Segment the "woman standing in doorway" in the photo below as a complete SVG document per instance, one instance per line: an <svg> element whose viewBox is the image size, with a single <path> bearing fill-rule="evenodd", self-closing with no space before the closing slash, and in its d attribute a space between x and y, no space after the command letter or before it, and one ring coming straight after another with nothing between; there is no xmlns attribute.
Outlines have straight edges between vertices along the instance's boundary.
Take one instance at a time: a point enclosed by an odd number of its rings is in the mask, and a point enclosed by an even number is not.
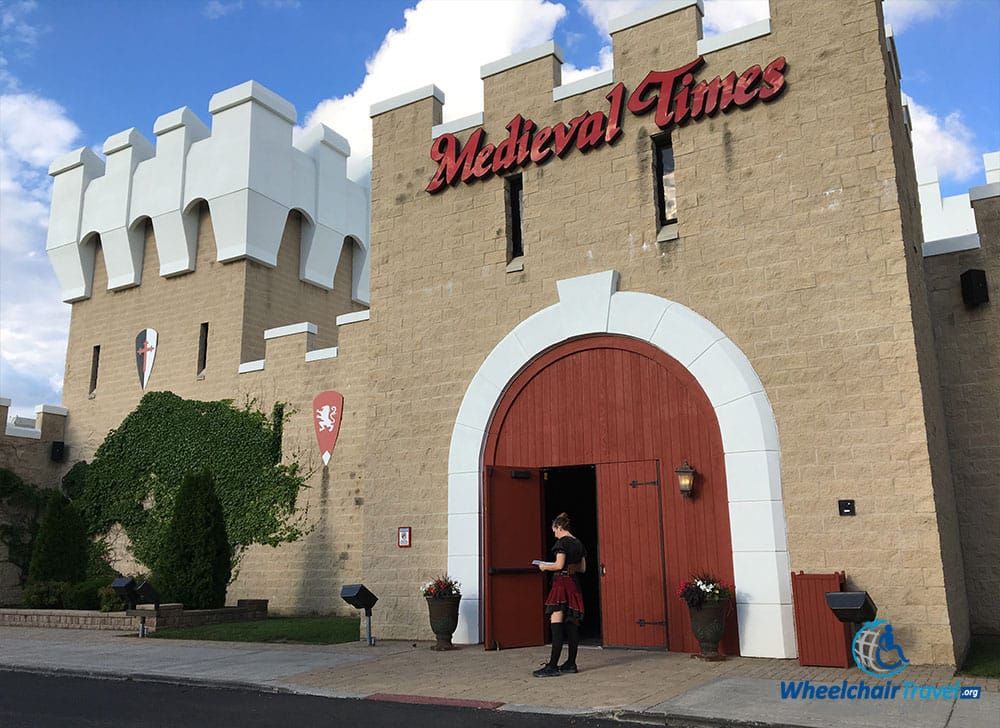
<svg viewBox="0 0 1000 728"><path fill-rule="evenodd" d="M556 541L552 549L554 556L554 562L542 562L537 565L540 570L555 572L551 588L545 603L545 610L549 617L552 638L550 659L546 665L532 673L536 677L546 677L577 672L576 660L579 641L579 626L583 618L584 608L578 575L586 571L586 550L582 542L570 533L570 517L565 512L558 515L551 524ZM558 664L564 640L568 643L567 661L561 665Z"/></svg>

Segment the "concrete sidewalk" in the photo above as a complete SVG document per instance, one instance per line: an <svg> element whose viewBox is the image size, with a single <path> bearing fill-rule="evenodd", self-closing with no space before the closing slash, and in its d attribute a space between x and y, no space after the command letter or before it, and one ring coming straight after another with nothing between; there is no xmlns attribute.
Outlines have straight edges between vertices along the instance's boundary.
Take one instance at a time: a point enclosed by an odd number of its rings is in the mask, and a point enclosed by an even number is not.
<svg viewBox="0 0 1000 728"><path fill-rule="evenodd" d="M710 664L679 653L580 648L580 674L541 679L530 675L547 657L547 649L533 648L488 652L478 645L442 653L429 650L429 643L381 642L372 648L363 642L325 646L285 645L159 640L98 631L0 627L0 669L73 673L94 676L248 687L324 696L460 704L500 710L602 716L662 725L722 724L860 728L890 726L910 728L1000 728L1000 679L957 678L963 686L980 686L984 691L979 699L905 699L903 683L943 687L955 684L956 678L948 667L911 667L892 681L902 687L895 699L868 700L781 699L781 681L810 680L812 685L886 684L855 669L803 668L796 661L736 658Z"/></svg>

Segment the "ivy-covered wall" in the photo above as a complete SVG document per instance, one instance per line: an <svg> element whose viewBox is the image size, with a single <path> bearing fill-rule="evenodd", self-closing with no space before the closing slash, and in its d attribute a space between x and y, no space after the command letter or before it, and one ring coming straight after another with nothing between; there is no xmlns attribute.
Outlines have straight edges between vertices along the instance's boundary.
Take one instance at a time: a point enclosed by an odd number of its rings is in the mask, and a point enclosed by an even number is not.
<svg viewBox="0 0 1000 728"><path fill-rule="evenodd" d="M206 402L184 399L169 392L149 392L115 430L108 435L88 465L76 465L64 481L64 489L86 519L91 534L104 534L116 523L127 533L136 559L154 573L158 567L178 490L186 474L206 470L211 472L222 508L235 566L244 549L252 544L276 545L297 540L307 528L303 515L296 512L296 500L304 481L297 463L280 463L280 437L283 407L274 407L277 422L253 406L235 407L230 401Z"/></svg>

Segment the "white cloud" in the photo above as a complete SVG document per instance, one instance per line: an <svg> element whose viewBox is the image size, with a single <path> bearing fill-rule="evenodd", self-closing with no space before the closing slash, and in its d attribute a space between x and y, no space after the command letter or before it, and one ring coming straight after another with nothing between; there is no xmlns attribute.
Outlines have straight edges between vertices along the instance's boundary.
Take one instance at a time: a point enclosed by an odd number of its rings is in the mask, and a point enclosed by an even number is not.
<svg viewBox="0 0 1000 728"><path fill-rule="evenodd" d="M600 47L598 62L595 66L579 68L568 62L563 64L561 71L561 82L565 84L578 80L612 68L613 64L613 50L610 44Z"/></svg>
<svg viewBox="0 0 1000 728"><path fill-rule="evenodd" d="M706 35L728 31L769 17L769 0L705 0L703 26ZM654 4L659 0L581 0L581 4L585 12L598 30L607 37L609 21Z"/></svg>
<svg viewBox="0 0 1000 728"><path fill-rule="evenodd" d="M78 127L67 117L64 109L50 100L27 94L0 95L0 255L3 261L0 271L0 394L13 400L11 414L31 417L36 404L51 404L59 402L70 308L51 294L59 288L45 252L50 190L47 168L51 160L68 151L80 135ZM46 401L32 401L41 396Z"/></svg>
<svg viewBox="0 0 1000 728"><path fill-rule="evenodd" d="M655 0L581 0L581 5L586 15L590 17L596 29L604 35L608 36L608 26L610 21L631 13L642 8L653 4Z"/></svg>
<svg viewBox="0 0 1000 728"><path fill-rule="evenodd" d="M202 12L205 17L212 20L220 18L243 9L243 4L242 0L237 0L234 2L224 2L221 0L210 0L204 7Z"/></svg>
<svg viewBox="0 0 1000 728"><path fill-rule="evenodd" d="M768 0L705 0L704 30L706 35L726 32L770 17Z"/></svg>
<svg viewBox="0 0 1000 728"><path fill-rule="evenodd" d="M960 112L954 111L941 118L906 95L912 123L912 145L916 165L922 169L932 165L937 168L939 179L950 179L956 182L966 181L981 172L981 163L974 144L974 133L963 123Z"/></svg>
<svg viewBox="0 0 1000 728"><path fill-rule="evenodd" d="M26 17L37 8L37 3L32 0L22 0L13 2L0 1L0 44L8 48L19 46L22 52L29 52L34 49L40 36L45 32L47 28L29 22Z"/></svg>
<svg viewBox="0 0 1000 728"><path fill-rule="evenodd" d="M945 14L948 10L948 4L939 0L884 0L883 7L885 22L892 25L894 34L898 34L915 23L928 20Z"/></svg>
<svg viewBox="0 0 1000 728"><path fill-rule="evenodd" d="M0 91L11 92L18 91L20 87L19 80L8 70L9 62L6 54L12 54L19 57L29 57L34 53L40 37L48 31L47 27L29 22L28 16L37 8L37 3L32 0L23 0L12 2L0 0Z"/></svg>
<svg viewBox="0 0 1000 728"><path fill-rule="evenodd" d="M366 64L367 74L360 87L348 95L323 101L305 117L305 128L321 122L349 139L352 151L348 172L355 179L363 178L370 170L371 138L370 105L412 90L434 84L446 94L445 119L453 119L475 113L483 108L480 66L550 40L557 22L564 17L566 10L562 5L540 0L479 0L476 4L476 17L488 19L488 28L483 32L470 32L467 13L459 12L458 4L444 0L423 0L405 12L404 28L390 30L376 54Z"/></svg>

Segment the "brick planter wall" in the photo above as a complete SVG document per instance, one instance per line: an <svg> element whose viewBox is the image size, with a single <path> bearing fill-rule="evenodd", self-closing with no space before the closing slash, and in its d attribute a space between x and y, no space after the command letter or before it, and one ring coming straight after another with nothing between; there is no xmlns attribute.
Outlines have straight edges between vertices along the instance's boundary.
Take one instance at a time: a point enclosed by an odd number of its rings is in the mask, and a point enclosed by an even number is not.
<svg viewBox="0 0 1000 728"><path fill-rule="evenodd" d="M0 609L0 626L108 630L129 632L138 630L141 619L145 617L146 631L154 631L158 628L197 626L201 625L262 620L268 617L268 599L240 599L235 606L206 610L185 610L181 604L163 604L158 611L150 606L124 612L106 612L78 610Z"/></svg>

